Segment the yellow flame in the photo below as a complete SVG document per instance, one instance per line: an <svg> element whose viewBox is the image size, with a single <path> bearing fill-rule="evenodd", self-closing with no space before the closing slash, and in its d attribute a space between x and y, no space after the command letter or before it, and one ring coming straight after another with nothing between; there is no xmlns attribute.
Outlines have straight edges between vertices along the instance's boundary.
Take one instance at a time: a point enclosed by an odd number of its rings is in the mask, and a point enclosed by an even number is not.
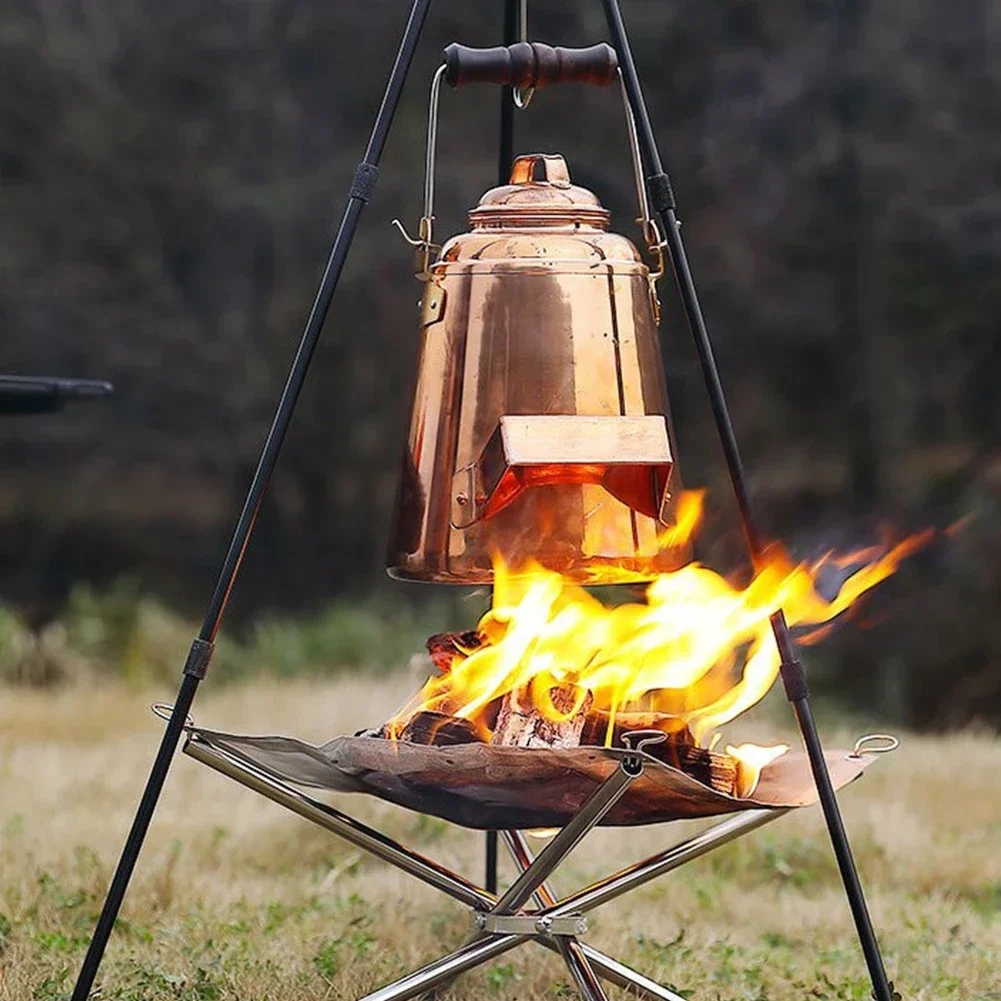
<svg viewBox="0 0 1001 1001"><path fill-rule="evenodd" d="M739 745L727 745L725 749L727 754L735 760L737 768L736 795L741 798L749 797L756 790L762 770L770 763L789 751L789 744L779 744L769 747L765 747L751 743L746 743Z"/></svg>
<svg viewBox="0 0 1001 1001"><path fill-rule="evenodd" d="M747 586L739 587L697 562L656 577L646 589L646 600L606 607L595 596L542 566L531 564L513 568L496 560L493 605L477 626L484 644L469 653L459 652L445 675L432 678L395 720L405 720L417 709L431 709L472 720L489 733L489 707L511 690L527 691L538 710L556 720L569 714L558 713L547 694L557 685L573 685L593 697L592 710L610 714L605 743L611 743L615 715L628 709L668 714L686 725L701 746L715 746L719 728L758 702L775 682L781 664L769 619L781 609L791 626L818 626L840 616L864 593L894 572L901 561L928 538L915 536L880 556L851 573L830 601L814 588L814 577L832 556L813 564L793 564L778 546L769 551ZM689 540L699 524L702 494L685 494L679 500L679 519L661 541L668 546ZM753 789L761 768L780 751L746 745L727 751L738 759L742 788Z"/></svg>

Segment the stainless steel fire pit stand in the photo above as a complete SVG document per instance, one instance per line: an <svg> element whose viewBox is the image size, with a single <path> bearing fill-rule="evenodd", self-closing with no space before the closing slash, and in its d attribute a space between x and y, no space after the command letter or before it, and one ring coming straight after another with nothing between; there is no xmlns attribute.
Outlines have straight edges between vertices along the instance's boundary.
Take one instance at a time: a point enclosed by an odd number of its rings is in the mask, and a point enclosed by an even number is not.
<svg viewBox="0 0 1001 1001"><path fill-rule="evenodd" d="M276 775L230 751L211 746L193 734L184 745L185 754L435 888L470 907L472 914L472 937L464 946L403 978L367 994L357 1001L404 1001L426 993L528 941L561 954L584 1001L605 1001L602 979L653 1001L686 1001L682 996L579 940L587 929L586 913L782 816L788 809L747 811L730 817L681 842L560 899L546 881L580 841L595 827L643 770L642 756L626 757L537 856L533 855L523 834L517 830L502 833L520 874L500 897L335 808L307 796ZM534 897L535 908L526 908Z"/></svg>

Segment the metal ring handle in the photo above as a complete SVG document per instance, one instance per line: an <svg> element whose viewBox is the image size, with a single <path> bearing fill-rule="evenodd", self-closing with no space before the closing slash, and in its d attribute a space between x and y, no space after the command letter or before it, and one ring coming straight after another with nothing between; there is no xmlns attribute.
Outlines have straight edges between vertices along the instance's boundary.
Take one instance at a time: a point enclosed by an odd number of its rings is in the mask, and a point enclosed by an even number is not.
<svg viewBox="0 0 1001 1001"><path fill-rule="evenodd" d="M891 753L899 747L900 743L899 739L889 734L878 733L864 735L857 740L849 757L858 758L865 754L882 754Z"/></svg>
<svg viewBox="0 0 1001 1001"><path fill-rule="evenodd" d="M523 91L519 86L512 89L512 99L516 109L523 110L528 107L535 92L535 87L531 86ZM528 42L528 0L520 0L519 19L520 42Z"/></svg>
<svg viewBox="0 0 1001 1001"><path fill-rule="evenodd" d="M174 706L170 704L157 702L151 705L150 709L155 715L165 721L169 721L172 717ZM191 714L186 714L185 729L195 728L195 723Z"/></svg>
<svg viewBox="0 0 1001 1001"><path fill-rule="evenodd" d="M512 96L513 102L516 108L523 110L528 107L537 87L533 85L523 89L519 87L512 88Z"/></svg>
<svg viewBox="0 0 1001 1001"><path fill-rule="evenodd" d="M652 746L662 743L667 740L667 735L664 731L652 728L629 731L623 733L620 738L622 742L629 750L641 752L648 746Z"/></svg>

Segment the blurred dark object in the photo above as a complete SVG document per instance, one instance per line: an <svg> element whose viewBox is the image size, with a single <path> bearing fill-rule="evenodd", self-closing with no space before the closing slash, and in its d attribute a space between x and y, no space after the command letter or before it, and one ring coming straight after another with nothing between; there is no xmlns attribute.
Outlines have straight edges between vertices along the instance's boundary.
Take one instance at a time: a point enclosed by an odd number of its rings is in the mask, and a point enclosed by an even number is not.
<svg viewBox="0 0 1001 1001"><path fill-rule="evenodd" d="M15 415L49 413L61 411L66 403L95 400L110 396L113 392L113 384L105 381L68 379L64 378L6 375L0 375L0 415Z"/></svg>

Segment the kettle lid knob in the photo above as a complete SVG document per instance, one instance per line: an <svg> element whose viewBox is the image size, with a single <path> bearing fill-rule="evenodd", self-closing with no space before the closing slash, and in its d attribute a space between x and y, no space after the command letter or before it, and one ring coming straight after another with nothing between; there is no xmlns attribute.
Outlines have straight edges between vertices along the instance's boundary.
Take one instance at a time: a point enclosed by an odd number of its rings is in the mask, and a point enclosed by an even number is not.
<svg viewBox="0 0 1001 1001"><path fill-rule="evenodd" d="M510 184L517 185L532 183L536 181L536 169L538 165L542 164L543 176L542 181L556 188L571 188L571 182L568 168L564 157L559 154L549 154L533 153L519 156L514 161L510 177Z"/></svg>

